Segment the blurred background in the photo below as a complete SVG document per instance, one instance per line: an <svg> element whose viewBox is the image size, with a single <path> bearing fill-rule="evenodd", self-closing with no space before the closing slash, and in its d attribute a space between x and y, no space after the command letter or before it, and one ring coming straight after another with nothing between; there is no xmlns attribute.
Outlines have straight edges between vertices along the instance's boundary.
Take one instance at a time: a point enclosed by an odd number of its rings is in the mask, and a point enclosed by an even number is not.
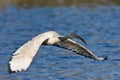
<svg viewBox="0 0 120 80"><path fill-rule="evenodd" d="M5 7L9 5L20 7L25 7L30 8L34 6L41 6L39 7L43 6L41 7L47 6L51 7L60 6L81 6L88 5L93 6L108 5L120 5L120 1L118 0L0 0L0 3L1 7Z"/></svg>
<svg viewBox="0 0 120 80"><path fill-rule="evenodd" d="M0 0L0 79L3 80L119 80L120 78L120 0ZM8 63L13 52L14 52L21 46L26 42L34 37L39 34L51 30L52 30L56 31L62 35L67 35L67 34L72 32L77 34L84 38L88 44L86 47L82 42L75 40L93 52L95 55L100 56L108 56L108 60L104 61L95 61L91 59L83 57L71 51L64 49L59 48L52 46L53 47L47 46L41 46L40 50L39 50L30 66L26 71L10 74L8 72Z"/></svg>

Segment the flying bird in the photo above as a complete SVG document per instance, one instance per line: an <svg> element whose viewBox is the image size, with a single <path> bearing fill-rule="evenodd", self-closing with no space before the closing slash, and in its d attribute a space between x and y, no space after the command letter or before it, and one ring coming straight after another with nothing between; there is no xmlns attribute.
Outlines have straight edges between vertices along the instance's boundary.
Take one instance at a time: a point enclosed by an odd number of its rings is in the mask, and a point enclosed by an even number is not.
<svg viewBox="0 0 120 80"><path fill-rule="evenodd" d="M33 59L37 52L40 47L40 46L45 45L51 45L66 49L71 50L78 54L83 56L88 57L95 60L105 60L108 58L104 57L99 57L94 54L89 50L83 46L72 40L74 38L78 39L82 41L86 44L87 44L85 40L81 37L76 34L72 33L67 34L69 35L63 36L58 33L54 31L50 31L40 34L37 36L33 38L29 41L27 42L15 51L16 52L12 54L14 55L12 56L10 61L9 64L9 70L10 74L12 72L18 72L24 70L26 70L30 65Z"/></svg>

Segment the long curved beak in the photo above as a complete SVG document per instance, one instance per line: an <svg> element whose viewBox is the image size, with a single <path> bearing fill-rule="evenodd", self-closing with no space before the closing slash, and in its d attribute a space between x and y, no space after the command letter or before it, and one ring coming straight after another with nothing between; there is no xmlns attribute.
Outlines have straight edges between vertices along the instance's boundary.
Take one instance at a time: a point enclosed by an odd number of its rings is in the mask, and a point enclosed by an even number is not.
<svg viewBox="0 0 120 80"><path fill-rule="evenodd" d="M63 37L59 37L59 38L61 41L69 39L76 38L82 41L83 41L84 44L87 45L86 41L81 37L76 34L72 33L68 34L67 36Z"/></svg>

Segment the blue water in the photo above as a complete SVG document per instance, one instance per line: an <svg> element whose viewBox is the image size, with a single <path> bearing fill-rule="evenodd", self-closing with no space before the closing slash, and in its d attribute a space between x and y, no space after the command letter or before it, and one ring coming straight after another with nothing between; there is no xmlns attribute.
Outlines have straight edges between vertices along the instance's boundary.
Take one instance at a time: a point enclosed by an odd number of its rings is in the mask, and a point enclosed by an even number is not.
<svg viewBox="0 0 120 80"><path fill-rule="evenodd" d="M50 8L46 7L40 8L41 7L37 8L26 9L10 7L5 9L1 9L0 12L0 80L119 80L120 78L120 7L118 6L101 6L96 8L82 7L80 8L72 6L73 7L62 7ZM33 37L41 33L50 30L54 30L58 32L63 35L66 35L71 32L75 33L81 36L86 40L88 44L86 47L99 56L108 56L108 60L104 61L95 61L91 59L83 57L70 51L63 49L55 47L46 46L42 46L39 50L28 70L21 72L10 74L6 71L8 71L8 64L9 60L12 55L13 52L22 45ZM81 44L84 45L81 42L77 41Z"/></svg>

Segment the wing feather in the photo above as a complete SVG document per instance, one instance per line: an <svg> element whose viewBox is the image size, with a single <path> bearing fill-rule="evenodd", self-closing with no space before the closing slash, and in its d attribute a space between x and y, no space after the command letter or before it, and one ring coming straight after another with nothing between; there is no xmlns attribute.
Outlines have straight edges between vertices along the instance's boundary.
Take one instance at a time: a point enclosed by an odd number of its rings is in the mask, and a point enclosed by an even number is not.
<svg viewBox="0 0 120 80"><path fill-rule="evenodd" d="M44 41L48 39L48 37L46 36L42 36L40 35L36 37L26 43L17 50L16 50L15 54L14 52L12 58L11 56L11 61L9 63L9 68L10 72L15 72L25 70L28 68L32 61L39 48Z"/></svg>
<svg viewBox="0 0 120 80"><path fill-rule="evenodd" d="M60 47L74 51L74 52L83 56L91 58L95 60L104 60L104 58L100 58L95 55L89 50L83 46L70 39L68 39L66 40L57 42L55 45L56 46Z"/></svg>

